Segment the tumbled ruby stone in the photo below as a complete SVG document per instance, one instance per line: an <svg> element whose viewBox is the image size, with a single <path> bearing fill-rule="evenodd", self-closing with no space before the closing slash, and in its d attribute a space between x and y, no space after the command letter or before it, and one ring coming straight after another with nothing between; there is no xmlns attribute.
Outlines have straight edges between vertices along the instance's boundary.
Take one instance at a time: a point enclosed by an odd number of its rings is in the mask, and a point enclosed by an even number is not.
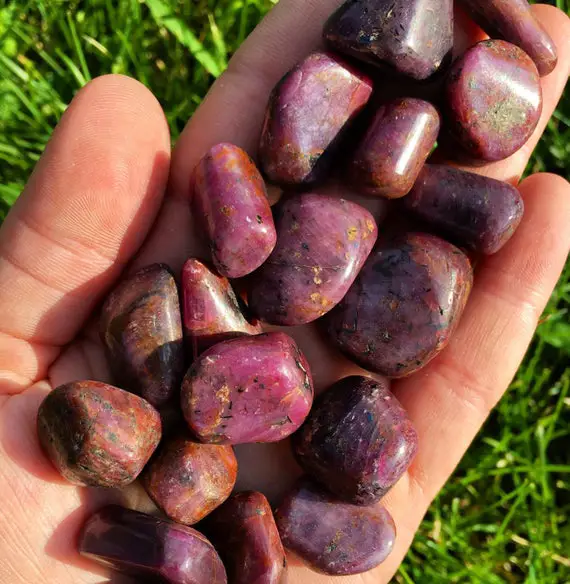
<svg viewBox="0 0 570 584"><path fill-rule="evenodd" d="M331 17L324 27L324 39L333 49L374 65L388 66L398 72L418 80L428 79L450 61L453 44L453 0L347 0Z"/></svg>
<svg viewBox="0 0 570 584"><path fill-rule="evenodd" d="M476 44L454 63L447 80L445 91L446 99L446 115L450 132L470 156L486 161L497 161L512 155L526 143L537 126L542 110L542 92L537 68L529 56L516 46L501 40L488 40Z"/></svg>
<svg viewBox="0 0 570 584"><path fill-rule="evenodd" d="M163 443L141 477L143 486L156 504L168 517L177 522L189 525L196 523L225 501L230 495L235 484L237 476L237 462L232 448L228 446L209 445L197 443L185 436L180 436Z"/></svg>
<svg viewBox="0 0 570 584"><path fill-rule="evenodd" d="M270 505L263 494L249 491L235 494L225 503L210 515L200 526L215 545L227 569L229 581L233 584L285 584L287 567L285 554Z"/></svg>
<svg viewBox="0 0 570 584"><path fill-rule="evenodd" d="M202 224L209 239L214 263L219 273L230 278L240 278L252 272L262 264L274 248L276 241L276 233L263 179L253 162L244 150L234 145L223 143L212 147L198 164L193 174L193 206L198 224Z"/></svg>
<svg viewBox="0 0 570 584"><path fill-rule="evenodd" d="M313 194L303 194L284 199L276 206L275 213L278 236L277 246L267 261L255 274L250 286L249 303L252 312L260 319L271 324L292 326L312 322L330 311L345 295L371 251L377 238L377 227L373 217L366 209L354 203L335 197Z"/></svg>
<svg viewBox="0 0 570 584"><path fill-rule="evenodd" d="M140 395L156 406L161 406L178 392L185 365L182 326L178 292L175 280L168 268L160 263L145 268L124 279L109 296L104 305L101 317L102 338L107 349L110 364L117 382L126 389Z"/></svg>
<svg viewBox="0 0 570 584"><path fill-rule="evenodd" d="M107 506L90 517L83 528L80 538L79 549L81 555L113 569L144 580L151 578L155 581L171 584L227 584L226 572L221 560L211 543L201 534L194 529L152 516L117 506Z"/></svg>
<svg viewBox="0 0 570 584"><path fill-rule="evenodd" d="M233 444L280 441L299 428L307 416L313 401L313 385L308 363L293 339L286 334L274 332L250 337L243 337L227 341L214 346L200 356L187 373L182 388L182 407L185 418L194 435L203 442Z"/></svg>
<svg viewBox="0 0 570 584"><path fill-rule="evenodd" d="M425 165L412 191L403 200L407 208L432 227L461 245L483 254L493 254L500 250L511 237L522 220L524 209L524 205L521 195L515 187L507 183L444 165Z"/></svg>
<svg viewBox="0 0 570 584"><path fill-rule="evenodd" d="M470 261L458 248L433 235L411 233L381 243L372 254L345 298L326 318L326 326L330 340L352 359L367 369L392 377L404 377L422 368L446 346L461 316L472 286L473 275Z"/></svg>
<svg viewBox="0 0 570 584"><path fill-rule="evenodd" d="M334 149L347 125L366 104L372 94L372 83L366 76L335 56L327 53L313 53L287 74L274 90L268 107L260 145L259 156L262 170L272 183L287 185L297 185L311 183L326 175Z"/></svg>
<svg viewBox="0 0 570 584"><path fill-rule="evenodd" d="M376 381L367 377L353 376L339 381L318 398L308 418L300 430L293 437L293 449L296 457L303 470L326 489L342 500L361 505L370 505L378 502L391 488L408 468L417 450L417 434L405 411L391 392L387 381Z"/></svg>
<svg viewBox="0 0 570 584"><path fill-rule="evenodd" d="M126 486L135 480L155 450L161 438L161 422L159 413L144 399L118 388L94 381L77 381L60 386L47 395L39 408L37 421L38 437L45 452L58 471L70 482L84 486L118 487Z"/></svg>
<svg viewBox="0 0 570 584"><path fill-rule="evenodd" d="M351 575L366 572L376 567L386 559L394 546L396 531L393 519L385 508L379 505L364 507L342 502L334 498L306 479L302 479L297 485L285 498L276 512L276 520L283 544L294 552L315 570L332 575Z"/></svg>
<svg viewBox="0 0 570 584"><path fill-rule="evenodd" d="M518 46L526 52L534 61L541 76L548 75L556 66L558 59L556 46L550 36L534 16L527 0L461 0L461 3L471 17L490 37L505 40Z"/></svg>

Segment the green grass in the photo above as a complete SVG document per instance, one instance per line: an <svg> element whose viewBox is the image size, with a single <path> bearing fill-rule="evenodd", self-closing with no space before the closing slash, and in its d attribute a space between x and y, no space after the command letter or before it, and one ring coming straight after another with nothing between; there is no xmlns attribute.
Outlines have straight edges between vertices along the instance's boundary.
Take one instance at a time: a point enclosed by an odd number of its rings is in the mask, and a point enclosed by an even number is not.
<svg viewBox="0 0 570 584"><path fill-rule="evenodd" d="M430 510L413 547L395 581L424 584L448 582L556 584L570 582L570 371L567 366L570 358L570 265L557 287L531 349L513 385ZM150 87L164 106L174 140L202 99L213 79L222 72L232 53L272 4L270 0L109 0L75 1L38 0L0 1L0 221L17 197L60 117L76 91L90 79L107 72L130 74ZM534 157L528 171L547 170L570 176L570 95L565 95ZM570 0L557 0L558 6L569 13Z"/></svg>

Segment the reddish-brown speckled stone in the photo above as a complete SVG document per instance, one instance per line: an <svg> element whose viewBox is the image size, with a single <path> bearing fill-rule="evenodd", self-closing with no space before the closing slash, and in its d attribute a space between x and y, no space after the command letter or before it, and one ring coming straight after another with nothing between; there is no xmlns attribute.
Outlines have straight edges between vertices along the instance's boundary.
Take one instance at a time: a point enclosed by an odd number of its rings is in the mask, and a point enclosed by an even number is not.
<svg viewBox="0 0 570 584"><path fill-rule="evenodd" d="M292 443L295 455L303 470L326 489L342 500L361 505L371 505L378 502L394 485L410 465L417 450L417 434L405 411L391 392L387 381L376 381L366 377L355 376L342 379L318 398L309 416L299 432L293 435Z"/></svg>
<svg viewBox="0 0 570 584"><path fill-rule="evenodd" d="M353 360L368 369L390 377L404 377L422 368L446 346L461 316L472 286L472 269L468 258L456 247L437 237L425 234L411 233L389 241L382 242L373 252L345 298L326 318L326 326L330 340Z"/></svg>
<svg viewBox="0 0 570 584"><path fill-rule="evenodd" d="M440 117L435 107L428 102L413 98L400 98L381 106L374 118L371 125L355 153L349 169L349 184L365 194L390 198L401 198L410 191L420 171L436 142L440 126Z"/></svg>
<svg viewBox="0 0 570 584"><path fill-rule="evenodd" d="M454 63L448 77L445 90L446 100L446 115L449 131L470 156L486 161L497 161L512 155L526 143L537 126L542 110L542 91L536 66L527 54L515 45L499 40L488 40L476 44Z"/></svg>
<svg viewBox="0 0 570 584"><path fill-rule="evenodd" d="M237 462L232 447L197 443L183 436L163 443L141 477L142 483L150 497L165 514L176 522L191 525L198 522L226 500L230 495L237 477Z"/></svg>
<svg viewBox="0 0 570 584"><path fill-rule="evenodd" d="M222 143L211 148L198 164L193 175L194 192L193 199L193 207L198 224L203 225L210 242L213 261L220 274L230 278L239 278L247 275L259 267L271 253L276 243L276 232L264 182L254 163L244 150L231 144Z"/></svg>
<svg viewBox="0 0 570 584"><path fill-rule="evenodd" d="M274 90L269 104L262 135L259 153L261 168L271 182L286 185L311 184L326 174L334 148L347 125L366 104L372 93L372 82L364 75L333 55L324 53L313 53L289 72Z"/></svg>
<svg viewBox="0 0 570 584"><path fill-rule="evenodd" d="M157 407L163 405L178 392L185 368L182 326L178 292L175 280L167 266L156 264L145 268L124 279L110 295L104 305L101 317L102 336L117 383L126 389L140 395Z"/></svg>
<svg viewBox="0 0 570 584"><path fill-rule="evenodd" d="M161 435L160 414L145 400L126 391L96 381L79 381L60 386L47 395L39 409L37 423L39 440L46 454L63 477L75 484L88 486L117 487L126 486L135 480L158 445Z"/></svg>

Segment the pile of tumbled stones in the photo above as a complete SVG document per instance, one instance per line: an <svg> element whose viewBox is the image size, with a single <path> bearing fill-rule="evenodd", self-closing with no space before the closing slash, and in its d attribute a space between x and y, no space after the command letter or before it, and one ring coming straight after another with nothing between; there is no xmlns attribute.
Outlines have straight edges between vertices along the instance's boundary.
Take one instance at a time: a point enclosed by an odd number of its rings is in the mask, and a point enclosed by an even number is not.
<svg viewBox="0 0 570 584"><path fill-rule="evenodd" d="M478 42L452 63L453 0L349 0L332 15L323 30L327 51L310 54L282 79L271 95L257 157L261 172L245 152L232 144L218 144L205 154L192 175L191 201L197 225L210 245L212 258L187 260L180 278L182 305L175 278L165 265L153 265L125 278L109 296L102 310L102 336L118 388L96 381L76 381L57 388L44 401L38 413L38 435L47 456L66 479L81 486L123 487L138 479L163 515L153 516L115 506L103 508L88 520L80 537L80 554L139 577L180 584L275 584L286 578L285 546L316 571L338 576L366 572L381 563L394 547L396 528L388 511L378 503L407 470L417 450L417 435L404 410L390 391L388 379L407 376L421 369L446 346L466 305L473 281L472 257L496 253L512 235L522 218L524 204L515 186L445 165L425 163L436 143L452 145L456 160L497 161L516 153L536 128L542 108L540 77L553 71L557 57L552 41L534 19L526 0L462 0L463 9L494 39ZM305 474L273 511L264 494L256 492L233 493L238 468L232 445L277 442L290 437L296 459ZM317 321L323 338L362 368L380 375L346 377L314 399L311 365L287 332L262 332L261 323L288 327ZM379 240L375 217L358 203L310 191L333 175L349 190L370 197L403 198L394 209L410 223ZM408 95L427 85L441 87L432 103ZM282 188L285 194L271 210L264 180ZM403 96L387 99L383 92L388 80Z"/></svg>

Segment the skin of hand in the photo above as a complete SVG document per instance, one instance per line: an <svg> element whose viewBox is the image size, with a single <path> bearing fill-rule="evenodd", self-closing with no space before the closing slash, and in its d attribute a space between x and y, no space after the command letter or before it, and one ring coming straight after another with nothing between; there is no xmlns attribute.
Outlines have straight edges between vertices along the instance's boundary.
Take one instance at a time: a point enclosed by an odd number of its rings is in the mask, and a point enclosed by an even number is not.
<svg viewBox="0 0 570 584"><path fill-rule="evenodd" d="M238 51L225 74L214 85L202 106L190 121L171 156L167 124L159 104L147 89L132 79L113 75L94 80L76 96L55 132L27 186L0 230L0 502L0 584L69 584L122 581L121 576L112 576L76 555L76 534L89 512L110 500L150 511L150 503L137 486L122 492L77 488L62 481L40 450L34 424L39 404L49 390L72 379L110 379L97 330L96 309L122 272L162 260L176 270L200 248L193 231L188 202L189 174L206 149L221 141L233 142L254 153L269 93L274 85L293 64L319 45L321 25L341 0L282 0ZM398 540L391 557L370 574L336 579L316 574L291 557L290 584L379 584L388 582L397 569L426 510L515 374L566 260L570 245L570 187L561 177L541 173L519 183L527 211L520 229L500 253L479 263L473 293L461 323L449 347L424 370L392 387L418 427L420 451L411 468L385 499L398 527ZM543 79L545 105L541 123L527 145L508 160L478 168L477 172L517 182L564 88L570 68L570 20L561 11L549 6L533 8L558 45L560 62L554 73ZM237 447L241 467L238 486L263 490L275 500L298 474L286 445ZM362 371L325 346L310 326L291 330L310 360L319 390L339 378ZM482 33L458 14L458 49L479 40ZM382 205L373 202L368 205L378 216Z"/></svg>

